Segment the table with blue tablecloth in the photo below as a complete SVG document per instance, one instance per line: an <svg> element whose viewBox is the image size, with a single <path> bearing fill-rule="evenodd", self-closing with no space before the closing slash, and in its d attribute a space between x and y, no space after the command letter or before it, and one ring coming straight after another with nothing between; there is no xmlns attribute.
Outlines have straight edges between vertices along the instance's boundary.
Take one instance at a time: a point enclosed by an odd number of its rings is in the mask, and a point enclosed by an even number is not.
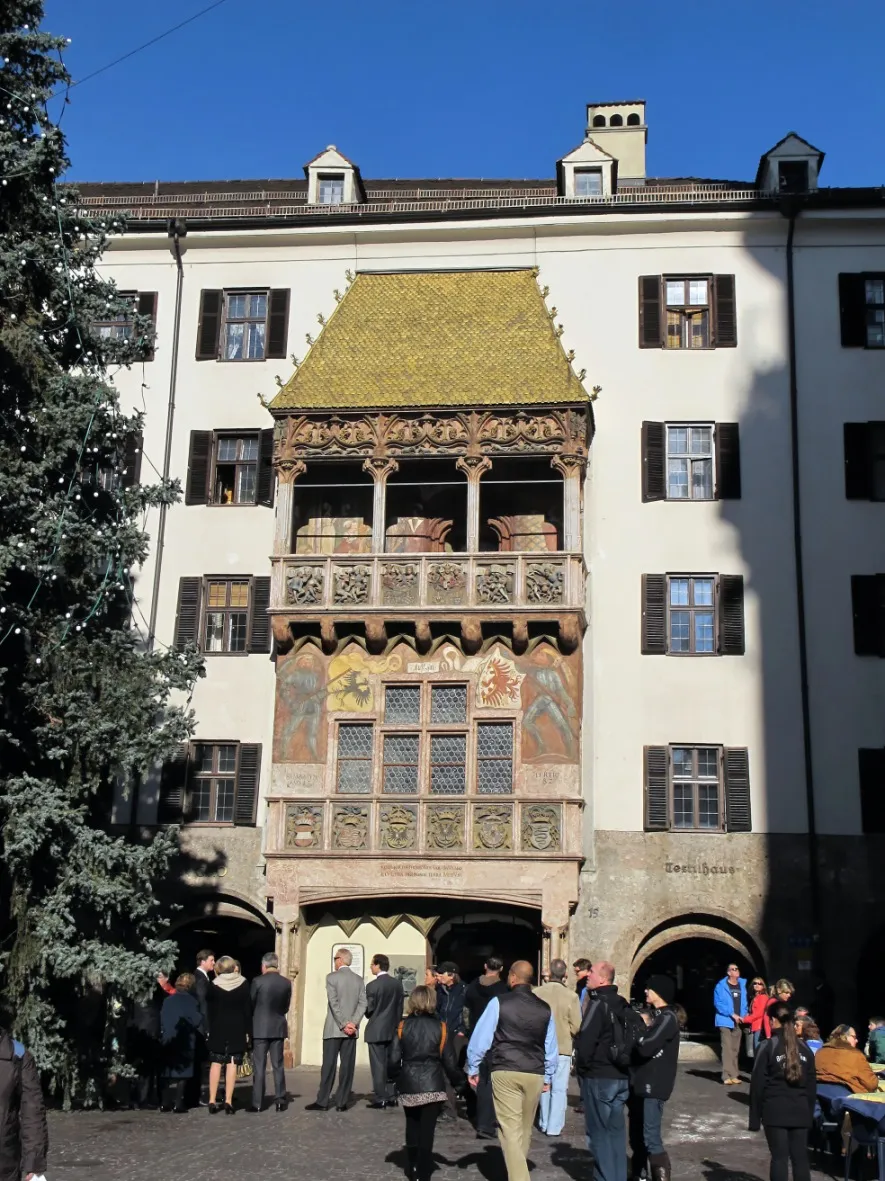
<svg viewBox="0 0 885 1181"><path fill-rule="evenodd" d="M880 1092L865 1094L855 1094L846 1096L842 1101L842 1107L854 1116L858 1116L875 1126L876 1132L879 1136L885 1136L885 1093Z"/></svg>

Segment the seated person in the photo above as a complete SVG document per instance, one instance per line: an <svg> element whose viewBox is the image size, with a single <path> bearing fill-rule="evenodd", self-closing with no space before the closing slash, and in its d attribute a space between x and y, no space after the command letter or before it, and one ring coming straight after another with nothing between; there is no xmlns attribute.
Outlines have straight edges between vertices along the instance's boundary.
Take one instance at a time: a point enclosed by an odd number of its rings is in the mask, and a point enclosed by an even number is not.
<svg viewBox="0 0 885 1181"><path fill-rule="evenodd" d="M879 1064L885 1063L885 1017L874 1017L869 1020L868 1028L869 1034L866 1049L866 1055L869 1061Z"/></svg>
<svg viewBox="0 0 885 1181"><path fill-rule="evenodd" d="M865 1056L857 1047L857 1036L853 1026L842 1024L834 1029L824 1046L816 1053L815 1062L818 1083L839 1084L849 1087L853 1094L876 1092L878 1087L878 1080Z"/></svg>
<svg viewBox="0 0 885 1181"><path fill-rule="evenodd" d="M819 1029L810 1013L806 1009L801 1016L797 1013L793 1023L797 1036L801 1038L812 1051L816 1055L823 1045Z"/></svg>

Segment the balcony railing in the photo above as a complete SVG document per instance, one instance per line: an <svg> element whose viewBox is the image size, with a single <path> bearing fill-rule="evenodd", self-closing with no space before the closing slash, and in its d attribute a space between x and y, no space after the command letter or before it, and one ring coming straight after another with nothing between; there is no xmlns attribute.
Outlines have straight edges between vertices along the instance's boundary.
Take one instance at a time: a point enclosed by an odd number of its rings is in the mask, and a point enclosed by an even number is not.
<svg viewBox="0 0 885 1181"><path fill-rule="evenodd" d="M455 553L355 555L290 555L273 558L271 610L314 614L330 611L386 611L404 607L429 610L488 611L517 607L521 610L549 612L550 608L580 610L585 606L585 568L581 556L559 552L466 554Z"/></svg>

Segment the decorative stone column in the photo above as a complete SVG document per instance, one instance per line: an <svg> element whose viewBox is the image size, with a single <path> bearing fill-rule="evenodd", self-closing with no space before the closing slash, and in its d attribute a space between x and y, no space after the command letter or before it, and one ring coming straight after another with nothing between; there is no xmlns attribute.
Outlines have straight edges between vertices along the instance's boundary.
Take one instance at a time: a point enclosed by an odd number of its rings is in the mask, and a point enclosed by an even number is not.
<svg viewBox="0 0 885 1181"><path fill-rule="evenodd" d="M551 466L562 474L564 486L563 527L563 549L572 552L580 551L582 547L581 520L582 481L585 468L585 461L581 456L564 454L555 456L551 461Z"/></svg>
<svg viewBox="0 0 885 1181"><path fill-rule="evenodd" d="M292 533L294 506L294 484L298 477L307 471L305 463L299 460L285 459L276 463L277 485L275 503L275 524L273 550L274 556L285 556L291 552L293 543Z"/></svg>
<svg viewBox="0 0 885 1181"><path fill-rule="evenodd" d="M467 553L475 553L479 551L480 524L480 481L483 474L492 468L492 462L486 455L466 455L456 461L456 468L467 475Z"/></svg>
<svg viewBox="0 0 885 1181"><path fill-rule="evenodd" d="M386 495L386 484L388 476L398 470L399 465L395 459L381 456L366 459L363 464L363 470L371 474L374 481L373 502L372 553L383 553L385 546Z"/></svg>

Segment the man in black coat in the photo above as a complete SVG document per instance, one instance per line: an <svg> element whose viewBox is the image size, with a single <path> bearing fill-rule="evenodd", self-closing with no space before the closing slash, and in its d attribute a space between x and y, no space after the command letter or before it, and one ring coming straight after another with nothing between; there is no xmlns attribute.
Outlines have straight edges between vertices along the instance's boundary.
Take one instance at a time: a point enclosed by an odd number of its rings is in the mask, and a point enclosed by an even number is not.
<svg viewBox="0 0 885 1181"><path fill-rule="evenodd" d="M209 1021L208 1006L208 994L212 986L216 958L213 950L203 949L197 953L193 993L197 1000L200 1011L204 1021L204 1033L208 1034ZM205 1106L206 1102L203 1098L203 1075L207 1054L205 1038L197 1038L196 1053L193 1079L188 1089L189 1093L188 1098L190 1104L194 1106Z"/></svg>
<svg viewBox="0 0 885 1181"><path fill-rule="evenodd" d="M378 954L373 957L370 968L374 978L366 987L367 1008L366 1013L368 1019L364 1035L369 1054L373 1085L374 1099L367 1107L378 1109L396 1105L395 1089L393 1083L388 1081L388 1062L390 1046L402 1017L405 997L401 980L389 976L389 958L383 954Z"/></svg>
<svg viewBox="0 0 885 1181"><path fill-rule="evenodd" d="M287 1106L286 1088L283 1057L285 1039L288 1032L287 1020L292 994L292 981L279 973L279 959L275 953L266 953L262 958L262 974L251 981L251 996L253 1008L253 1060L254 1066L252 1112L260 1112L264 1100L267 1057L269 1053L274 1077L276 1111L284 1111Z"/></svg>
<svg viewBox="0 0 885 1181"><path fill-rule="evenodd" d="M48 1147L48 1138L45 1109L37 1066L31 1054L4 1029L0 1027L0 1181L20 1181L23 1174L27 1180L45 1172Z"/></svg>
<svg viewBox="0 0 885 1181"><path fill-rule="evenodd" d="M671 1164L662 1140L662 1123L664 1104L671 1096L677 1075L680 1032L678 1018L671 1006L675 997L675 983L669 976L653 974L646 983L646 1002L654 1011L647 1029L636 1043L631 1078L630 1119L630 1140L633 1151L632 1176L637 1179L644 1172L650 1172L652 1181L670 1181Z"/></svg>

